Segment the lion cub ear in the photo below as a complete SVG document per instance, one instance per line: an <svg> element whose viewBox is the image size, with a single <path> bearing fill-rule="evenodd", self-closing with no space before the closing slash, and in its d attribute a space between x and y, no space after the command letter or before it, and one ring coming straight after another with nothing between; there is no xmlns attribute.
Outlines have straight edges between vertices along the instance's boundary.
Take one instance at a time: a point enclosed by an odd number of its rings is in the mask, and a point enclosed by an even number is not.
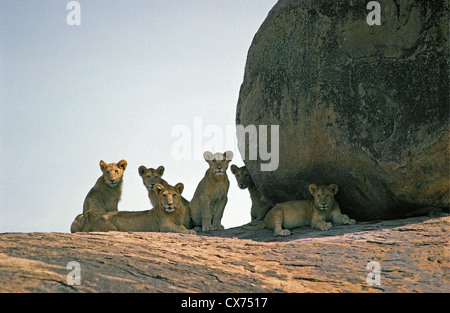
<svg viewBox="0 0 450 313"><path fill-rule="evenodd" d="M336 195L338 191L338 186L336 184L332 184L328 186L328 189L335 195Z"/></svg>
<svg viewBox="0 0 450 313"><path fill-rule="evenodd" d="M174 187L181 195L182 191L183 193L184 187L183 183L177 183Z"/></svg>
<svg viewBox="0 0 450 313"><path fill-rule="evenodd" d="M104 171L106 169L107 165L107 163L105 163L102 159L99 164L102 171Z"/></svg>
<svg viewBox="0 0 450 313"><path fill-rule="evenodd" d="M165 188L164 186L160 184L156 184L154 187L154 188L156 191L157 195L159 195L163 192Z"/></svg>
<svg viewBox="0 0 450 313"><path fill-rule="evenodd" d="M140 176L142 177L145 173L147 170L146 166L143 166L143 165L139 167L138 170Z"/></svg>
<svg viewBox="0 0 450 313"><path fill-rule="evenodd" d="M209 161L213 160L214 156L211 152L207 151L206 150L203 154L203 156L205 160L205 161L209 162Z"/></svg>
<svg viewBox="0 0 450 313"><path fill-rule="evenodd" d="M123 168L121 169L125 170L127 166L127 161L125 160L120 160L117 164L117 166Z"/></svg>
<svg viewBox="0 0 450 313"><path fill-rule="evenodd" d="M232 151L225 151L223 155L226 161L227 160L229 162L233 159L234 155Z"/></svg>
<svg viewBox="0 0 450 313"><path fill-rule="evenodd" d="M318 189L318 186L314 184L310 184L309 186L309 190L312 195L315 196L315 195L318 191L319 187Z"/></svg>
<svg viewBox="0 0 450 313"><path fill-rule="evenodd" d="M163 175L165 170L164 166L160 166L155 170L158 172L159 176L162 176Z"/></svg>
<svg viewBox="0 0 450 313"><path fill-rule="evenodd" d="M235 174L236 174L236 173L238 169L238 167L237 166L233 164L230 168L232 173Z"/></svg>

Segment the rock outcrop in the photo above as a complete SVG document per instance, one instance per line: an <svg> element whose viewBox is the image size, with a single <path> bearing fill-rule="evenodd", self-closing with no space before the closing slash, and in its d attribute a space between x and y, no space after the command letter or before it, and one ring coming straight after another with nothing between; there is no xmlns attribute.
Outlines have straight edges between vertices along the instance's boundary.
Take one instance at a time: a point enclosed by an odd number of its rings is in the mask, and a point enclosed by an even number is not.
<svg viewBox="0 0 450 313"><path fill-rule="evenodd" d="M447 248L450 217L446 216L435 216L373 222L364 222L353 225L336 226L325 232L305 227L294 229L293 235L285 238L273 237L271 230L247 231L237 228L197 235L166 233L113 232L107 233L0 233L0 292L450 292L449 262ZM369 285L366 278L372 269L367 269L367 264L372 261L380 263L380 285ZM67 275L76 268L66 266L72 261L79 262L80 285L68 285Z"/></svg>
<svg viewBox="0 0 450 313"><path fill-rule="evenodd" d="M279 165L276 171L261 171L260 166L265 160L249 160L247 139L246 144L247 154L242 156L258 189L274 203L310 197L307 189L309 184L338 184L340 189L337 198L344 213L357 220L385 219L411 216L439 208L448 212L449 206L449 75L448 12L445 1L391 0L379 0L381 25L369 25L365 19L374 10L365 8L369 1L280 0L271 11L255 36L249 52L237 107L236 121L237 125L279 125Z"/></svg>

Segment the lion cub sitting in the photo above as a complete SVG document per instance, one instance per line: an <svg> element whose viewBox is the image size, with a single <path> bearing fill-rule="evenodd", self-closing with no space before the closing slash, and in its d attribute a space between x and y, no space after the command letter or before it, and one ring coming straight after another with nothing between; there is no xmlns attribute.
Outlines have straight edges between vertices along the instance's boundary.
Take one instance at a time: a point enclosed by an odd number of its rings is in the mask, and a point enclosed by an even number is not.
<svg viewBox="0 0 450 313"><path fill-rule="evenodd" d="M89 192L86 197L83 206L83 213L77 216L71 226L71 233L78 232L83 230L83 225L85 220L83 215L88 212L92 212L92 219L96 213L97 217L109 212L118 212L118 205L122 192L123 175L127 165L127 160L122 160L117 163L105 163L102 159L100 162L100 168L103 174L97 181L93 188Z"/></svg>
<svg viewBox="0 0 450 313"><path fill-rule="evenodd" d="M169 185L165 187L159 183L154 186L157 196L157 203L153 209L144 211L128 212L124 211L118 212L114 212L106 214L92 223L86 231L130 231L153 232L172 232L190 234L196 234L195 230L188 230L183 226L184 216L184 206L181 205L181 194L184 188L183 183L178 183L173 187Z"/></svg>
<svg viewBox="0 0 450 313"><path fill-rule="evenodd" d="M337 225L348 224L355 224L356 221L341 213L339 206L334 197L338 190L338 187L335 183L328 186L317 186L313 184L308 186L310 193L314 196L314 200L299 200L280 203L274 206L268 213L262 223L256 226L244 226L243 229L260 229L265 228L274 229L273 236L286 236L290 235L289 229L309 225L313 228L316 228L324 231L329 230L332 226L332 222Z"/></svg>
<svg viewBox="0 0 450 313"><path fill-rule="evenodd" d="M148 189L148 196L153 207L156 207L158 201L158 197L154 187L158 184L160 184L167 188L168 184L162 177L165 170L164 166L160 166L156 169L150 168L146 168L148 167L142 165L138 169L139 174L142 178L144 186ZM190 216L190 211L188 205L189 205L189 201L185 199L185 198L181 196L181 205L184 205L185 215L183 225L187 228L192 228Z"/></svg>
<svg viewBox="0 0 450 313"><path fill-rule="evenodd" d="M250 212L251 214L251 221L259 221L263 220L268 211L274 206L267 201L263 199L261 195L255 185L250 175L246 166L240 167L240 168L233 164L230 168L236 179L239 188L244 189L248 188L252 204Z"/></svg>
<svg viewBox="0 0 450 313"><path fill-rule="evenodd" d="M196 227L200 227L204 231L219 230L224 228L221 224L221 220L223 215L224 209L227 202L227 195L229 187L229 181L226 172L229 162L233 159L233 154L230 150L223 153L217 153L213 154L207 150L203 155L205 160L209 163L209 168L200 182L189 205L192 221Z"/></svg>

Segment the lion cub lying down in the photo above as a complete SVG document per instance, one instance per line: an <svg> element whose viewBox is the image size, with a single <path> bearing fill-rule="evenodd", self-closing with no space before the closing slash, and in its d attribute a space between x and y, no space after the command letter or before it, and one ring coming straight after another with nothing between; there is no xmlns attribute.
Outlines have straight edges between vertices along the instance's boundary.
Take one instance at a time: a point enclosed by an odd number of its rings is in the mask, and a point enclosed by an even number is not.
<svg viewBox="0 0 450 313"><path fill-rule="evenodd" d="M165 170L164 166L160 166L156 169L150 168L145 167L147 166L142 165L138 169L139 174L143 181L144 186L148 189L148 196L153 207L155 207L158 200L158 196L154 187L156 184L160 184L165 187L169 185L168 182L163 179L162 178ZM190 202L181 195L181 205L184 206L185 214L184 221L183 225L187 228L192 228L190 215L190 211L188 206Z"/></svg>
<svg viewBox="0 0 450 313"><path fill-rule="evenodd" d="M338 187L335 183L328 186L317 186L313 184L308 186L310 193L314 196L314 200L299 200L280 203L274 206L268 213L262 223L256 226L243 226L244 229L249 229L253 230L266 228L273 229L274 236L287 236L291 234L289 230L297 227L310 225L312 228L316 228L324 231L328 230L332 227L332 223L339 225L346 224L355 224L356 221L341 213L339 206L334 197L338 190Z"/></svg>
<svg viewBox="0 0 450 313"><path fill-rule="evenodd" d="M131 231L154 232L171 232L191 234L196 234L195 230L188 230L183 226L184 216L185 214L183 205L181 205L181 194L184 188L183 183L178 183L173 187L169 185L165 187L160 184L156 184L154 188L158 197L158 201L153 209L144 211L128 212L124 211L120 212L113 212L106 214L95 220L86 231Z"/></svg>

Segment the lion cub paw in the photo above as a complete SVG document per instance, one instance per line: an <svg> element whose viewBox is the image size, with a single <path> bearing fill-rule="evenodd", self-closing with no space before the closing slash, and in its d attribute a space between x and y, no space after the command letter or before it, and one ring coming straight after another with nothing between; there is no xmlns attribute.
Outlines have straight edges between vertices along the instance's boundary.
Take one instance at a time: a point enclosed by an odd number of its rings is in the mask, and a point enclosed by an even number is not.
<svg viewBox="0 0 450 313"><path fill-rule="evenodd" d="M352 225L356 223L356 220L354 219L348 219L347 224L348 224Z"/></svg>
<svg viewBox="0 0 450 313"><path fill-rule="evenodd" d="M283 229L279 231L276 231L274 232L274 236L288 236L292 233L287 229Z"/></svg>
<svg viewBox="0 0 450 313"><path fill-rule="evenodd" d="M191 229L186 231L185 230L184 234L189 234L196 235L197 233L195 230Z"/></svg>
<svg viewBox="0 0 450 313"><path fill-rule="evenodd" d="M211 225L203 225L202 227L202 231L205 232L214 230L214 227Z"/></svg>
<svg viewBox="0 0 450 313"><path fill-rule="evenodd" d="M330 222L328 222L323 225L319 226L319 229L323 231L327 231L332 227L332 223Z"/></svg>
<svg viewBox="0 0 450 313"><path fill-rule="evenodd" d="M213 227L214 230L223 230L224 228L224 226L220 224L214 224Z"/></svg>

